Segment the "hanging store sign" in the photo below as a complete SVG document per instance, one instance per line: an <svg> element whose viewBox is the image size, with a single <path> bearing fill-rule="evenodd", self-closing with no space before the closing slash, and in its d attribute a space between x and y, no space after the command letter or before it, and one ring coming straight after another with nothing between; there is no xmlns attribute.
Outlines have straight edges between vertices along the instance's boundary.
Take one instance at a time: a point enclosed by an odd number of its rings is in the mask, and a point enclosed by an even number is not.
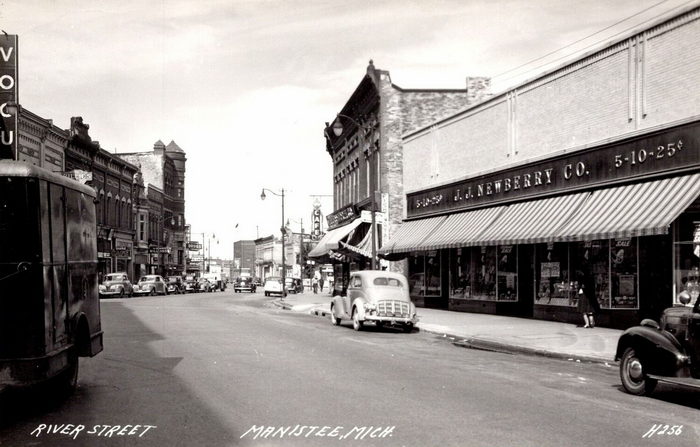
<svg viewBox="0 0 700 447"><path fill-rule="evenodd" d="M17 148L17 139L19 104L17 80L18 80L18 60L17 56L18 46L18 39L17 35L0 34L0 159L11 159L16 160L18 155Z"/></svg>
<svg viewBox="0 0 700 447"><path fill-rule="evenodd" d="M526 164L519 167L481 176L418 192L407 194L407 216L412 217L429 215L449 211L458 211L518 200L533 198L547 194L573 191L608 184L625 182L645 177L700 167L700 121L622 141L559 156L544 161Z"/></svg>
<svg viewBox="0 0 700 447"><path fill-rule="evenodd" d="M187 243L187 250L192 251L198 251L202 249L202 246L200 242L195 241L191 241Z"/></svg>
<svg viewBox="0 0 700 447"><path fill-rule="evenodd" d="M358 211L354 205L349 205L327 216L326 217L328 225L328 230L341 226L348 222L353 220L359 216Z"/></svg>

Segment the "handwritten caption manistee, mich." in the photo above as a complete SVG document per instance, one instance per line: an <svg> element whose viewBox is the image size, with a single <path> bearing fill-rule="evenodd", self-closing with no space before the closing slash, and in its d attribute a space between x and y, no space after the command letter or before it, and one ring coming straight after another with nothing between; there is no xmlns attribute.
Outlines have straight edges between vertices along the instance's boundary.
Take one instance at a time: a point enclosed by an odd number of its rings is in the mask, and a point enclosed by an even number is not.
<svg viewBox="0 0 700 447"><path fill-rule="evenodd" d="M341 426L308 426L304 425L288 426L262 426L254 425L239 437L241 438L264 439L300 438L321 437L343 439L352 439L356 440L386 438L392 436L396 426L363 426L361 427L355 426L349 429Z"/></svg>
<svg viewBox="0 0 700 447"><path fill-rule="evenodd" d="M79 436L114 437L142 437L152 429L158 428L154 425L144 425L140 424L130 425L94 425L87 430L85 425L79 424L39 424L29 435L37 437L54 435L70 437L75 439Z"/></svg>

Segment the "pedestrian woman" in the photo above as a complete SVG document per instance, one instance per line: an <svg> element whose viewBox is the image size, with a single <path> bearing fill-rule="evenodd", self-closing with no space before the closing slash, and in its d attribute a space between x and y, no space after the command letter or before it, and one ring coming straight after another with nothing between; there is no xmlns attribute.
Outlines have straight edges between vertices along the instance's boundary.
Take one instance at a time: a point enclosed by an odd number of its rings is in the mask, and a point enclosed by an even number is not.
<svg viewBox="0 0 700 447"><path fill-rule="evenodd" d="M312 280L312 283L313 293L316 294L318 293L318 279L315 275Z"/></svg>
<svg viewBox="0 0 700 447"><path fill-rule="evenodd" d="M584 328L591 328L595 327L595 322L594 315L600 310L595 291L595 283L593 277L587 269L584 269L578 272L578 301L577 305L578 311L582 314L584 321Z"/></svg>

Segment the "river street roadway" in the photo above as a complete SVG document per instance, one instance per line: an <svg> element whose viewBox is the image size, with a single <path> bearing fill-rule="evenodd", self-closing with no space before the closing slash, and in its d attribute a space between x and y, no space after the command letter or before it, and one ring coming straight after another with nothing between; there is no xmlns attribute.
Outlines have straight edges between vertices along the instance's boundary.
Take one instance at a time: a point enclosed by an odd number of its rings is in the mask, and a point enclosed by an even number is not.
<svg viewBox="0 0 700 447"><path fill-rule="evenodd" d="M261 294L235 294L230 290L216 293L106 300L101 303L105 350L93 359L81 359L80 384L75 394L63 403L48 403L41 393L9 393L3 400L5 415L0 423L0 446L217 446L240 445L265 446L301 445L456 446L696 446L700 444L700 392L663 388L652 397L634 397L621 391L616 367L475 350L455 346L441 336L415 331L409 335L391 329L354 332L349 324L333 328L328 319L277 309Z"/></svg>

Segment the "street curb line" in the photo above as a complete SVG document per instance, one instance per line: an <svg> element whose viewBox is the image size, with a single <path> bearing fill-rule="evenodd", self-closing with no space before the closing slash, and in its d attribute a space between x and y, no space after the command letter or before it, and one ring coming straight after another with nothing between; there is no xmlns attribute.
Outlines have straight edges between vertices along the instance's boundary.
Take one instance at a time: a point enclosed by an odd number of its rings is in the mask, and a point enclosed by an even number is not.
<svg viewBox="0 0 700 447"><path fill-rule="evenodd" d="M453 345L464 348L483 350L511 354L519 354L552 358L569 361L591 363L599 364L609 366L618 362L601 358L550 351L544 349L532 348L498 342L476 337L471 337L467 338L439 331L430 330L422 328L418 324L417 328L419 331L441 336L450 339ZM317 308L309 310L308 314L322 317L330 316L330 313ZM286 310L291 310L291 306L278 300L274 300L273 304Z"/></svg>

